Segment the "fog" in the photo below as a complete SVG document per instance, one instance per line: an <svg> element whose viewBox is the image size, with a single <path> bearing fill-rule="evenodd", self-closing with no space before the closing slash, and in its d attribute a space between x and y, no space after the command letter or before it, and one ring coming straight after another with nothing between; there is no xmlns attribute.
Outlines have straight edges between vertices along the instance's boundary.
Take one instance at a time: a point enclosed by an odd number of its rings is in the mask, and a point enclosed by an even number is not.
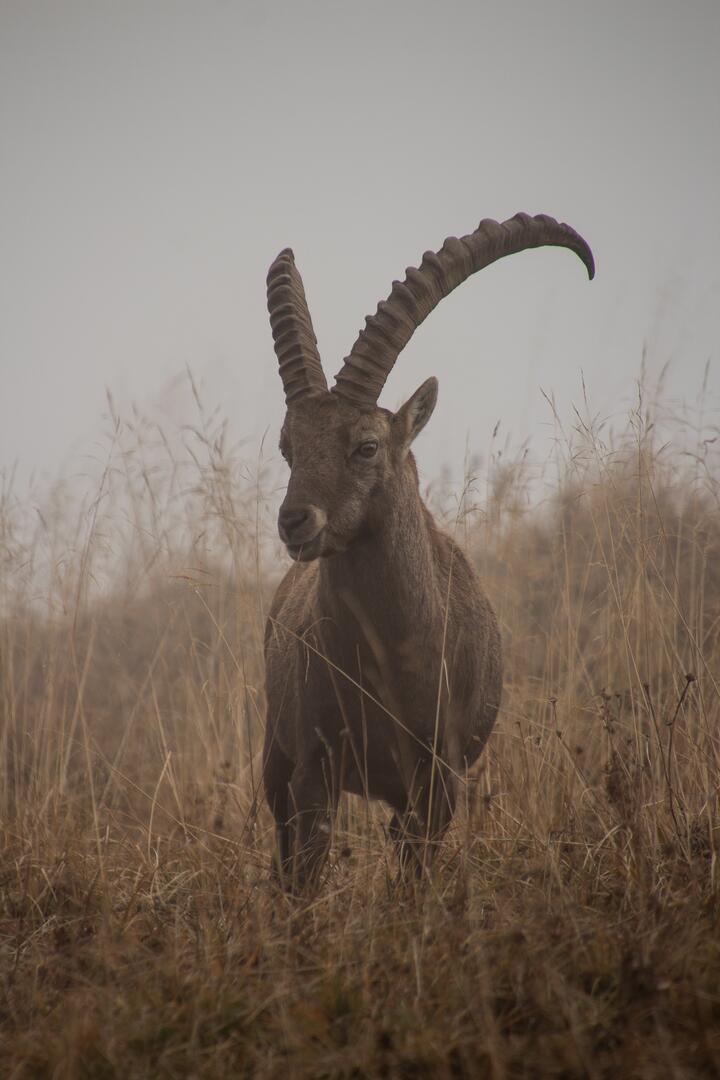
<svg viewBox="0 0 720 1080"><path fill-rule="evenodd" d="M440 377L439 408L417 445L421 467L430 476L446 465L458 473L467 450L486 455L495 424L514 446L526 439L541 458L555 433L546 393L570 421L585 384L593 412L609 423L633 405L643 354L650 385L669 361L667 400L693 405L710 361L706 414L720 406L717 365L720 336L720 213L720 6L713 0L678 3L374 3L129 2L117 4L1 0L0 9L0 386L0 467L52 475L95 453L102 438L107 386L123 410L135 402L180 424L192 410L182 373L190 366L209 404L219 404L249 456L274 452L284 405L265 308L265 272L280 247L292 245L303 277L328 377L338 370L364 319L407 267L449 235L470 232L484 216L502 219L520 210L549 213L577 227L596 253L597 277L590 285L578 260L565 250L535 250L498 263L456 290L417 332L388 381L381 403L394 408L431 373Z"/></svg>

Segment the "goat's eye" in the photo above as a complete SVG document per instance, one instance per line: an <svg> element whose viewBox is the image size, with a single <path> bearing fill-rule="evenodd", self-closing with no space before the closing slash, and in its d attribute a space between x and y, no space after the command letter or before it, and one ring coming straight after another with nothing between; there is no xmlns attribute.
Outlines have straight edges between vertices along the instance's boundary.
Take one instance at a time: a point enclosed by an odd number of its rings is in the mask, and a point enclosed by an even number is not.
<svg viewBox="0 0 720 1080"><path fill-rule="evenodd" d="M377 440L367 440L360 444L357 448L355 452L359 457L366 459L372 458L376 453L378 448L378 444Z"/></svg>

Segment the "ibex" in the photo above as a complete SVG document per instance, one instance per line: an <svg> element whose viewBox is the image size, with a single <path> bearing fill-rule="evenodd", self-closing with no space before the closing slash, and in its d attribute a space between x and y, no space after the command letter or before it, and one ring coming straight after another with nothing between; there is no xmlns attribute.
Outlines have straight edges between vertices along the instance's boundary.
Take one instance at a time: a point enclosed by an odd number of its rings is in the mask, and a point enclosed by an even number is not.
<svg viewBox="0 0 720 1080"><path fill-rule="evenodd" d="M544 245L567 247L579 256L592 279L595 267L590 249L579 233L547 216L518 215L501 224L485 219L471 235L447 239L438 253L427 252L367 321L328 391L302 283L291 249L282 250L268 272L268 309L287 407L279 444L291 474L278 519L279 534L295 564L280 583L269 613L265 639L267 718L264 752L264 784L277 832L276 872L290 891L317 881L327 858L335 810L342 790L385 801L394 811L389 830L397 844L402 868L423 868L453 816L459 779L480 755L496 719L502 686L501 642L495 615L467 558L449 535L439 529L421 497L411 444L429 420L436 403L438 380L429 377L395 414L376 405L395 360L416 329L443 298L475 272L509 254Z"/></svg>

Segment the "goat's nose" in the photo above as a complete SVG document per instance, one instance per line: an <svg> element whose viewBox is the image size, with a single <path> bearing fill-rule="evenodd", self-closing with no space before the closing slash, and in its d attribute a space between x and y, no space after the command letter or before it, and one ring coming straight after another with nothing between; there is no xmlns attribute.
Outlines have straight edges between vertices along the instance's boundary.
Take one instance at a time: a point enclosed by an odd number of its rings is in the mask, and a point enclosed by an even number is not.
<svg viewBox="0 0 720 1080"><path fill-rule="evenodd" d="M289 540L295 532L301 529L308 521L311 515L309 508L304 508L282 507L279 513L278 527L281 538L285 541Z"/></svg>

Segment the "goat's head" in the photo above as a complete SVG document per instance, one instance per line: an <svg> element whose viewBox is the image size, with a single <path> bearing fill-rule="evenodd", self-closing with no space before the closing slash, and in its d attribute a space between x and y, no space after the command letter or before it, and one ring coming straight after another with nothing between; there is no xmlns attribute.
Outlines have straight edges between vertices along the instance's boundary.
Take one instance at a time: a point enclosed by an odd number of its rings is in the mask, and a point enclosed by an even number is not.
<svg viewBox="0 0 720 1080"><path fill-rule="evenodd" d="M306 560L341 552L357 540L372 533L384 519L388 500L397 495L397 486L415 466L408 452L411 441L430 417L437 395L437 380L429 379L395 415L382 408L360 409L331 392L306 395L289 404L280 439L280 448L291 469L291 476L278 519L279 533L293 559Z"/></svg>
<svg viewBox="0 0 720 1080"><path fill-rule="evenodd" d="M432 413L437 396L437 380L429 378L394 415L376 404L395 361L415 330L439 302L470 275L506 255L539 246L563 246L576 252L593 278L594 262L588 245L572 228L544 215L519 214L501 224L485 219L475 232L461 239L449 238L438 253L426 252L418 269L408 268L404 282L395 282L389 296L367 320L329 391L327 386L300 276L289 248L279 254L268 273L268 309L288 408L279 445L292 471L287 492L279 514L278 530L292 558L306 560L338 553L377 527L387 500L415 468L408 448Z"/></svg>

